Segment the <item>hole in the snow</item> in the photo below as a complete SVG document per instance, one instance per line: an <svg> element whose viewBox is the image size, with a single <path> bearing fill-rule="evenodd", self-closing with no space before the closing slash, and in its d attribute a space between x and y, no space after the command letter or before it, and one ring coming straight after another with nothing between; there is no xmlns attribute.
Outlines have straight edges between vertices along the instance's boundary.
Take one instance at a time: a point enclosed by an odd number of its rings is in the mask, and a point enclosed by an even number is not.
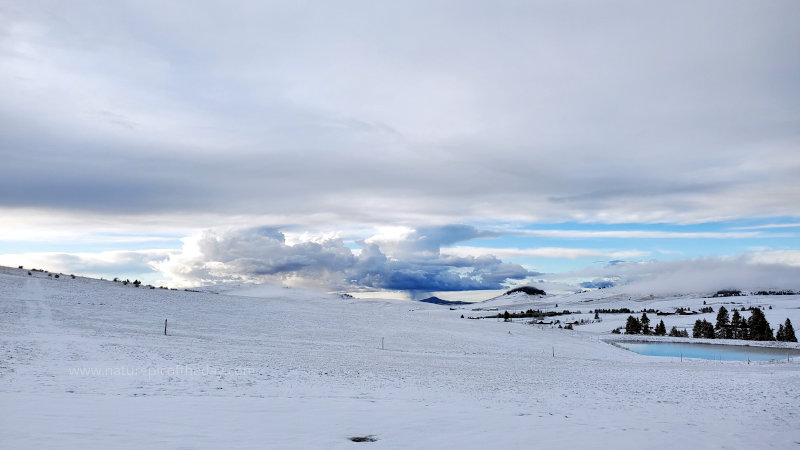
<svg viewBox="0 0 800 450"><path fill-rule="evenodd" d="M378 440L374 435L369 435L367 436L359 436L351 437L348 439L354 442L374 442Z"/></svg>

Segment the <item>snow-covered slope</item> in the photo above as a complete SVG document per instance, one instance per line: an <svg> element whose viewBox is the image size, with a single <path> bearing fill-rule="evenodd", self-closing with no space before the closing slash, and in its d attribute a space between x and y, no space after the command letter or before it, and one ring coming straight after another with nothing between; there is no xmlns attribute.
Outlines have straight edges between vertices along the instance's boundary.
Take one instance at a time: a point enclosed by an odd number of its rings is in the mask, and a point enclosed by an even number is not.
<svg viewBox="0 0 800 450"><path fill-rule="evenodd" d="M460 318L475 313L470 305L456 308L403 301L350 299L292 289L250 290L239 295L145 289L92 279L61 277L4 268L0 270L0 448L349 448L357 445L378 448L639 448L686 447L736 448L793 447L800 441L800 362L746 363L644 357L606 344L599 339L612 329L612 318L571 331L523 324ZM561 309L584 309L636 302L636 309L703 299L605 299L578 297L544 297ZM798 310L798 298L769 298L777 315ZM371 435L378 441L354 444L348 438ZM499 306L509 298L493 300Z"/></svg>

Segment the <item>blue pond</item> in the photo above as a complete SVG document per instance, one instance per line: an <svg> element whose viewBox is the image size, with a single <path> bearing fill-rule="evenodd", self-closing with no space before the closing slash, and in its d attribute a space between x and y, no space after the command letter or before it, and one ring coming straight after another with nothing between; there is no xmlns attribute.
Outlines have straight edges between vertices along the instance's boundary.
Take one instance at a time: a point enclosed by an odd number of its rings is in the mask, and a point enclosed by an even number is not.
<svg viewBox="0 0 800 450"><path fill-rule="evenodd" d="M614 344L636 353L649 356L659 356L706 359L713 360L765 361L774 360L783 360L800 357L800 350L796 349L757 347L734 345L693 343L653 342L629 341L618 341Z"/></svg>

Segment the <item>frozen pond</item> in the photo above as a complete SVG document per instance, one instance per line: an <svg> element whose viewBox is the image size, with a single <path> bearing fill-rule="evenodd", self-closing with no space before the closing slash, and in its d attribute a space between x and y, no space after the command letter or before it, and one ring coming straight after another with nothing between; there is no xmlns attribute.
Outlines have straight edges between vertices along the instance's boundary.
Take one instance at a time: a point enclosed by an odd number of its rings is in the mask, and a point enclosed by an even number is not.
<svg viewBox="0 0 800 450"><path fill-rule="evenodd" d="M661 356L717 360L766 361L800 357L800 350L796 349L761 347L755 347L740 345L708 344L700 343L650 342L633 341L618 341L614 344L636 353L649 356Z"/></svg>

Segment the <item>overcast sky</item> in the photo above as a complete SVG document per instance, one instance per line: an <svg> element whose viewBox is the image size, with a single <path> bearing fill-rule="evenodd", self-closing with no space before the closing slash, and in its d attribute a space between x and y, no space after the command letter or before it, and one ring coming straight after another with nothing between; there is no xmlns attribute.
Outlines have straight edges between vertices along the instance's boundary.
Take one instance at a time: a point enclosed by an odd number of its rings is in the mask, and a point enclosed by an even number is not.
<svg viewBox="0 0 800 450"><path fill-rule="evenodd" d="M64 271L122 275L185 284L226 280L315 283L332 288L378 288L426 291L498 288L579 271L602 261L729 259L725 263L800 265L800 4L796 1L633 1L215 2L81 2L0 0L0 264L36 263Z"/></svg>

